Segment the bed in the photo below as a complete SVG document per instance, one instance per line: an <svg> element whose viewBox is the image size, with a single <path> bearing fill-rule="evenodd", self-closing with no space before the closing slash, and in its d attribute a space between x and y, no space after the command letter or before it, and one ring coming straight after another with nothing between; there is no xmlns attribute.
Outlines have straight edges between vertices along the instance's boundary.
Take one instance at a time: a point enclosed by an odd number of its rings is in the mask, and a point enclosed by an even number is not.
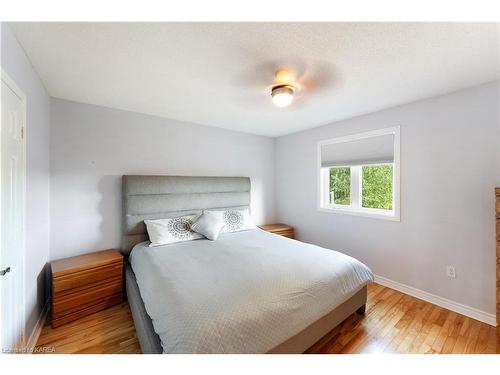
<svg viewBox="0 0 500 375"><path fill-rule="evenodd" d="M123 177L123 224L124 232L122 252L126 257L126 291L141 348L144 353L302 353L356 311L363 313L366 303L366 286L373 278L371 271L360 262L341 253L286 238L257 229L223 234L216 242L203 239L149 248L144 220L200 213L205 209L250 208L250 179L245 177L124 176Z"/></svg>

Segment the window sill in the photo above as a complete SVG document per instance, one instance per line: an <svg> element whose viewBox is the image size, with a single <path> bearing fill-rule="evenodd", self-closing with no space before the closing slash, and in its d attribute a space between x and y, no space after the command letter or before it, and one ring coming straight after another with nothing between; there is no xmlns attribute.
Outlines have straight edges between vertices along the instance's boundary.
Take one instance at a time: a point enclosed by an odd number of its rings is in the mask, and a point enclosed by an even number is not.
<svg viewBox="0 0 500 375"><path fill-rule="evenodd" d="M359 210L350 208L330 207L319 207L317 211L333 214L340 214L365 217L376 219L379 219L393 221L400 221L400 217L399 214L390 212L388 213L380 212L374 209L373 211L368 209Z"/></svg>

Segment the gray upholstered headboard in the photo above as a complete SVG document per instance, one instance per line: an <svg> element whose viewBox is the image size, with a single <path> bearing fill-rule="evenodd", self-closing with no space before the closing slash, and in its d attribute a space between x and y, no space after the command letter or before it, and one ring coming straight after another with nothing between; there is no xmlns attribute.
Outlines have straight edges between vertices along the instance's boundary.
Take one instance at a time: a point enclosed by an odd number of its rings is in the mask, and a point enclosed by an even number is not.
<svg viewBox="0 0 500 375"><path fill-rule="evenodd" d="M205 209L238 208L250 208L250 177L198 177L176 176L149 176L127 175L122 177L123 197L123 240L121 251L124 255L128 255L134 246L138 243L148 240L148 236L143 220L173 217L196 213L200 213Z"/></svg>

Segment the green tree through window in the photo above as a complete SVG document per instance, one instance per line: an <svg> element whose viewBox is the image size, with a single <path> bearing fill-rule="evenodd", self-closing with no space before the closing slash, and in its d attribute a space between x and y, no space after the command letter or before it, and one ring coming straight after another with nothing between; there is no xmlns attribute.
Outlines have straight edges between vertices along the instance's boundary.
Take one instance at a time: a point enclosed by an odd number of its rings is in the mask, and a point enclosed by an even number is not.
<svg viewBox="0 0 500 375"><path fill-rule="evenodd" d="M351 177L351 171L350 167L336 167L334 168L330 168L330 192L333 192L333 197L331 193L329 200L331 204L350 205L351 201L350 193ZM332 202L332 198L335 200Z"/></svg>
<svg viewBox="0 0 500 375"><path fill-rule="evenodd" d="M393 174L393 165L375 165L373 166L362 166L362 207L369 208L385 209L390 210L392 209Z"/></svg>

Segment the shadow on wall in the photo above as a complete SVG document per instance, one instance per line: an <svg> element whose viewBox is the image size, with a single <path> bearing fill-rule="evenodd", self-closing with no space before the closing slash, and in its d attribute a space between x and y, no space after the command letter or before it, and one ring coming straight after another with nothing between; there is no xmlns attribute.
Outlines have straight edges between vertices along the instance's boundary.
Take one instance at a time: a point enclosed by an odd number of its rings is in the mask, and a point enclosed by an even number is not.
<svg viewBox="0 0 500 375"><path fill-rule="evenodd" d="M33 305L33 310L27 313L26 318L26 327L28 327L26 334L30 336L31 330L36 326L37 322L40 317L43 310L50 303L51 291L51 268L49 263L46 263L42 268L37 277L36 286L36 295L37 303ZM30 337L26 337L27 340Z"/></svg>
<svg viewBox="0 0 500 375"><path fill-rule="evenodd" d="M121 246L122 220L122 175L105 175L100 178L98 183L99 201L98 207L99 217L99 234L93 246L93 250L89 249L89 251L96 251Z"/></svg>
<svg viewBox="0 0 500 375"><path fill-rule="evenodd" d="M99 230L91 240L90 245L81 249L84 253L96 251L119 246L121 245L121 227L122 229L121 217L122 211L121 204L122 197L121 186L122 175L107 175L100 178L97 185L97 189L99 196L98 212ZM35 326L46 303L50 303L51 295L51 268L49 263L46 263L40 272L37 277L37 304L35 304L33 310L26 313L26 327L30 328Z"/></svg>

